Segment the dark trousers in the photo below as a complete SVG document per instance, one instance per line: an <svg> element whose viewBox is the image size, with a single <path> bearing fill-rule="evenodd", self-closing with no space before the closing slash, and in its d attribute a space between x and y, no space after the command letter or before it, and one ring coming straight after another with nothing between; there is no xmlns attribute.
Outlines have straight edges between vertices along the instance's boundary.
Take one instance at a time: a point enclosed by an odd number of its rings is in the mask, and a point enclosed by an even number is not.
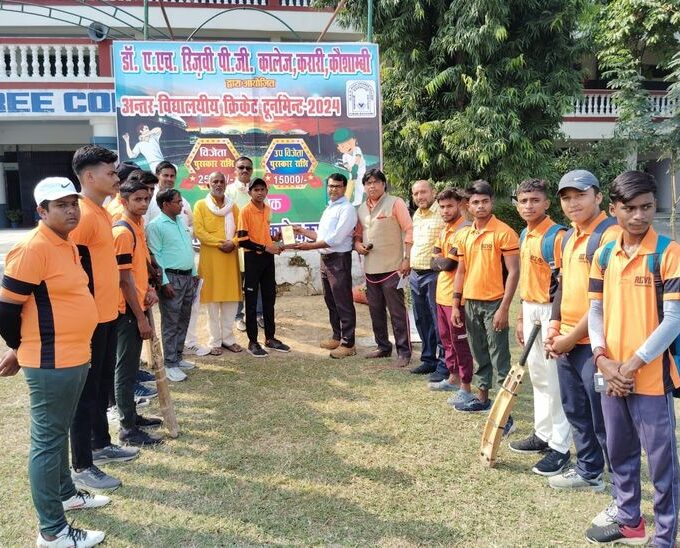
<svg viewBox="0 0 680 548"><path fill-rule="evenodd" d="M93 334L91 345L92 353L91 362L86 381L79 400L72 423L70 434L72 464L74 469L79 470L92 466L92 450L102 448L111 444L107 415L107 411L109 396L114 380L114 374L116 358L117 334L117 320L98 324Z"/></svg>
<svg viewBox="0 0 680 548"><path fill-rule="evenodd" d="M367 298L375 341L380 351L391 352L393 344L389 341L387 322L387 311L389 311L398 356L410 358L411 354L410 331L404 293L404 289L397 289L400 279L397 271L389 273L366 274Z"/></svg>
<svg viewBox="0 0 680 548"><path fill-rule="evenodd" d="M191 310L195 293L195 284L193 276L181 274L166 273L176 295L170 299L163 296L162 291L159 296L164 362L166 367L178 367L183 354L184 344L191 316Z"/></svg>
<svg viewBox="0 0 680 548"><path fill-rule="evenodd" d="M120 418L120 425L127 429L134 428L136 421L136 406L134 398L134 392L136 377L139 368L139 364L143 342L138 330L137 319L129 309L125 314L120 314L118 320L117 358L115 370L115 396Z"/></svg>
<svg viewBox="0 0 680 548"><path fill-rule="evenodd" d="M352 258L351 252L322 254L320 267L324 298L329 312L329 317L333 332L333 339L340 341L342 346L353 347L355 343L356 311L353 303L352 288L352 278L351 274Z"/></svg>
<svg viewBox="0 0 680 548"><path fill-rule="evenodd" d="M472 381L473 373L473 360L468 342L467 332L465 326L456 327L451 324L452 306L437 305L437 313L438 330L444 347L446 368L448 372L458 376L461 382L467 384ZM465 314L464 309L461 309L461 318L465 323Z"/></svg>
<svg viewBox="0 0 680 548"><path fill-rule="evenodd" d="M409 277L412 307L417 330L421 340L421 361L427 365L436 366L437 372L444 374L449 374L444 361L444 349L441 343L437 327L436 285L438 273L431 271L420 274L412 269Z"/></svg>
<svg viewBox="0 0 680 548"><path fill-rule="evenodd" d="M245 313L245 299L244 299L238 303L237 311L235 320L244 319ZM258 317L262 317L262 297L261 292L258 294L257 307L256 312Z"/></svg>
<svg viewBox="0 0 680 548"><path fill-rule="evenodd" d="M253 251L245 252L244 288L246 307L246 330L249 342L253 343L257 342L258 333L257 316L257 306L258 294L261 293L262 299L262 311L264 323L265 341L275 337L275 325L274 308L276 297L275 264L274 255L267 253L258 254Z"/></svg>
<svg viewBox="0 0 680 548"><path fill-rule="evenodd" d="M616 488L617 522L636 527L640 519L641 488L640 483L641 447L646 451L649 473L654 489L655 546L670 547L675 545L678 525L680 468L678 464L675 429L676 424L672 394L668 393L664 396L651 396L632 394L624 398L601 395L602 410L607 433L607 447L611 462L613 481Z"/></svg>
<svg viewBox="0 0 680 548"><path fill-rule="evenodd" d="M573 429L573 438L577 456L576 471L583 478L591 480L603 472L606 459L606 437L600 395L594 388L594 380L595 368L591 348L589 344L578 344L567 354L556 359L562 404L566 416Z"/></svg>
<svg viewBox="0 0 680 548"><path fill-rule="evenodd" d="M76 489L72 481L69 468L68 447L68 434L77 404L88 376L89 364L80 366L54 369L23 368L29 391L31 428L30 433L31 440L28 464L28 470L33 502L39 518L40 530L47 535L55 535L67 525L62 503L76 494Z"/></svg>

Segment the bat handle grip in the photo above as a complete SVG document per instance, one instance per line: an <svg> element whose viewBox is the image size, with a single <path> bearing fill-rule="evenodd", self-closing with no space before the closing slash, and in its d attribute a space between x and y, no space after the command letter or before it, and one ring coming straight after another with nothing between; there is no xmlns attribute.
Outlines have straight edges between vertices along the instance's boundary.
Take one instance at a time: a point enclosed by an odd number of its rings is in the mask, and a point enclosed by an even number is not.
<svg viewBox="0 0 680 548"><path fill-rule="evenodd" d="M541 322L537 320L534 323L532 330L526 343L523 350L519 360L519 365L524 366L532 347L535 342L537 337L541 330Z"/></svg>

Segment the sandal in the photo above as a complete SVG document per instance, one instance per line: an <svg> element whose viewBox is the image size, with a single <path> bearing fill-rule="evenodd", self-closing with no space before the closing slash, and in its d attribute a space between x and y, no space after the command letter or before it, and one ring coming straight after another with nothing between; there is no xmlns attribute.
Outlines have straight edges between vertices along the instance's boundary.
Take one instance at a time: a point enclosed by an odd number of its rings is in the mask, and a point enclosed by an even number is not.
<svg viewBox="0 0 680 548"><path fill-rule="evenodd" d="M243 351L245 349L236 343L233 344L229 345L227 345L223 344L222 347L234 353L239 353Z"/></svg>
<svg viewBox="0 0 680 548"><path fill-rule="evenodd" d="M212 347L210 351L210 355L215 356L221 356L223 352L221 347Z"/></svg>

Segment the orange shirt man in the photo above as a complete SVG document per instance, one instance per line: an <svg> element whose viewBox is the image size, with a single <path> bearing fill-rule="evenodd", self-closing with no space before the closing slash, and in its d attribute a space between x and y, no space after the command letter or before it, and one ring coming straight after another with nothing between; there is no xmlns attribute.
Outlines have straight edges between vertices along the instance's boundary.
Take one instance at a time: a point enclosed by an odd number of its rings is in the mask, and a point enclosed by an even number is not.
<svg viewBox="0 0 680 548"><path fill-rule="evenodd" d="M79 222L80 214L78 194L71 180L61 177L51 177L40 181L33 192L41 224L8 252L0 296L0 334L11 349L0 360L0 377L15 374L21 365L29 388L31 427L31 441L28 470L33 501L41 524L36 546L66 545L69 538L79 538L90 547L104 539L104 532L78 530L67 524L64 512L75 508L103 506L109 502L108 497L91 495L77 490L69 474L68 449L68 434L75 408L88 376L90 356L90 340L97 323L97 308L88 288L88 278L81 267L78 251L69 234Z"/></svg>
<svg viewBox="0 0 680 548"><path fill-rule="evenodd" d="M628 171L617 176L610 186L611 212L622 228L622 234L596 251L592 264L589 285L591 299L588 324L595 364L605 381L596 383L602 388L601 405L606 431L606 442L617 499L615 521L605 524L594 523L586 532L586 539L594 543L645 544L648 538L641 512L640 472L641 450L646 452L650 478L654 488L655 546L675 546L677 534L680 465L677 458L674 402L671 392L680 385L677 365L668 347L680 334L680 244L657 234L652 227L656 209L657 183L652 175L638 171Z"/></svg>

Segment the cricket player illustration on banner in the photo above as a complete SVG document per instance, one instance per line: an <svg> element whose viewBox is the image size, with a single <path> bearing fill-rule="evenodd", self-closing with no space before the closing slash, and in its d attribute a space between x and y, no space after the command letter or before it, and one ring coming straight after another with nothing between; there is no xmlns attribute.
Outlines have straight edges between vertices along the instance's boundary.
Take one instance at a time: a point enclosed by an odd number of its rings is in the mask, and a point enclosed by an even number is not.
<svg viewBox="0 0 680 548"><path fill-rule="evenodd" d="M381 166L381 139L378 58L377 46L373 44L341 43L320 44L258 43L245 44L227 43L121 42L115 42L113 51L119 145L124 160L134 160L143 168L153 169L159 154L178 167L176 185L192 205L206 195L208 175L215 171L223 172L228 185L236 180L235 163L243 155L253 160L253 178L260 177L269 185L268 201L272 210L272 230L279 230L284 220L315 229L328 200L325 182L330 173L341 171L349 181L346 197L357 207L365 198L361 179L368 168Z"/></svg>

